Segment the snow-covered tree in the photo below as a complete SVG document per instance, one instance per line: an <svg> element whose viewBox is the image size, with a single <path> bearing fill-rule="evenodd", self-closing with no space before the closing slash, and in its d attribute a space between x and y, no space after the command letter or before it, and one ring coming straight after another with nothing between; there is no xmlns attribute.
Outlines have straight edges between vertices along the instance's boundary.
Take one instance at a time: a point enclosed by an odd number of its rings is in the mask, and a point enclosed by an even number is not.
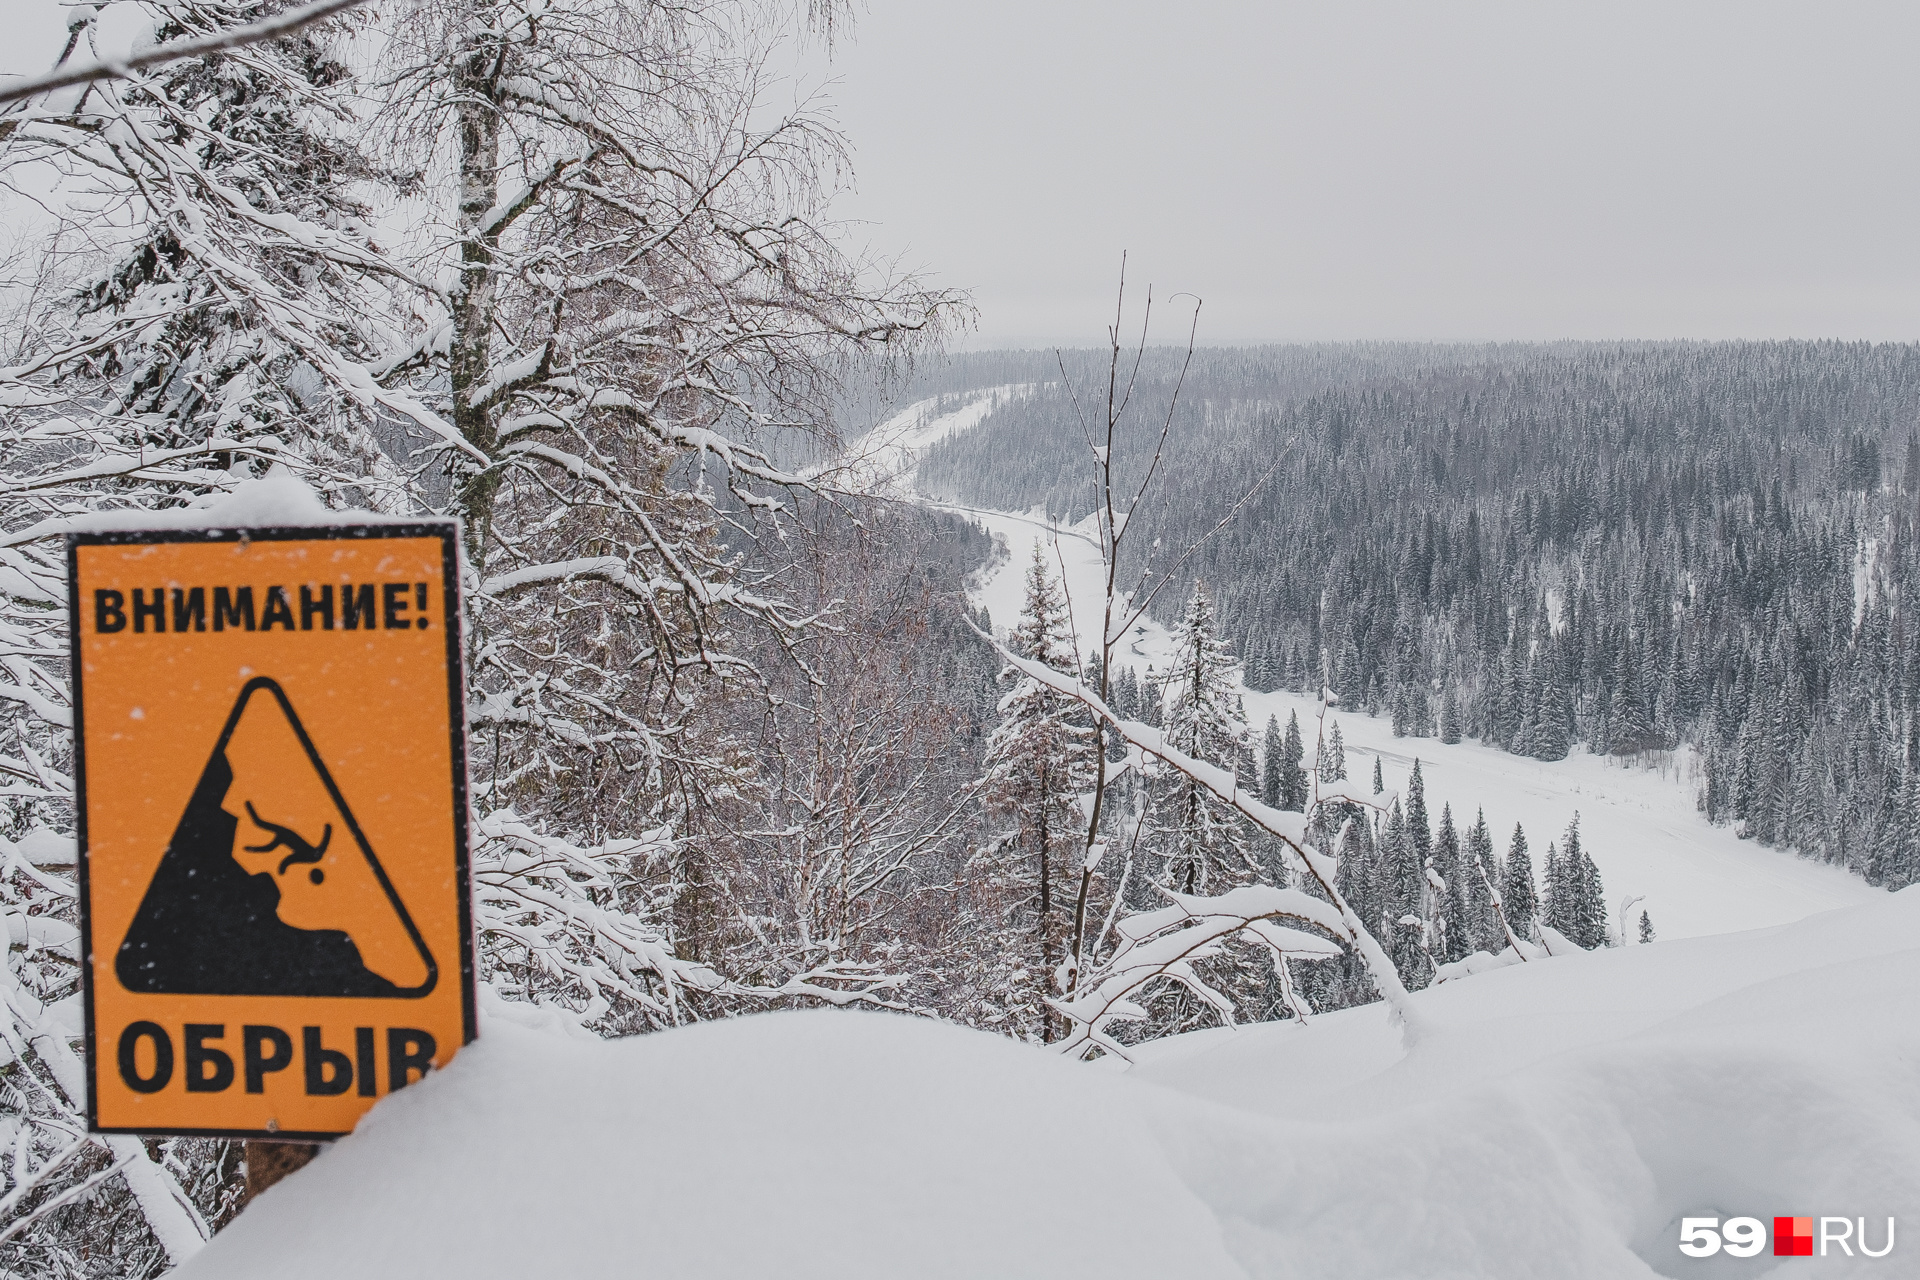
<svg viewBox="0 0 1920 1280"><path fill-rule="evenodd" d="M85 273L29 322L34 341L0 376L14 418L14 474L31 480L43 512L76 511L97 503L160 504L227 487L278 462L329 497L404 511L414 499L402 465L375 438L377 420L435 416L406 393L384 389L366 373L396 337L389 322L432 291L417 273L375 242L371 194L392 179L365 147L365 106L349 71L348 28L338 20L251 46L244 55L175 61L147 76L56 92L9 116L4 168L55 173L55 236L69 248L82 236L91 249L74 255ZM277 7L263 0L142 0L156 41L219 32ZM73 35L90 34L97 14L80 10Z"/></svg>
<svg viewBox="0 0 1920 1280"><path fill-rule="evenodd" d="M1067 951L1075 855L1084 840L1086 817L1081 801L1093 785L1096 769L1094 734L1079 703L1011 665L1001 677L1010 686L999 705L999 719L989 739L981 793L990 811L1007 826L976 858L969 875L980 881L987 908L994 916L978 942L1006 970L1000 1002L1015 1031L1049 1039L1053 1022L1043 1005ZM1066 676L1078 676L1078 658L1060 589L1050 576L1038 541L1027 571L1021 616L1009 639L1013 654Z"/></svg>
<svg viewBox="0 0 1920 1280"><path fill-rule="evenodd" d="M1537 703L1531 722L1529 753L1541 760L1556 761L1566 757L1570 748L1570 725L1572 719L1569 694L1557 646L1549 640L1541 648L1535 684Z"/></svg>
<svg viewBox="0 0 1920 1280"><path fill-rule="evenodd" d="M1197 584L1174 634L1174 656L1164 683L1164 727L1169 745L1195 759L1233 769L1245 747L1247 730L1239 709L1238 666L1225 642L1217 635L1211 601L1203 584ZM1164 882L1186 895L1246 880L1252 868L1247 855L1248 839L1243 822L1196 780L1175 771L1161 774L1154 787L1155 839L1165 863Z"/></svg>
<svg viewBox="0 0 1920 1280"><path fill-rule="evenodd" d="M1603 885L1596 866L1584 850L1579 831L1579 818L1577 812L1570 822L1557 853L1550 844L1548 866L1548 891L1545 904L1545 922L1577 945L1590 949L1607 945L1610 939Z"/></svg>
<svg viewBox="0 0 1920 1280"><path fill-rule="evenodd" d="M1632 643L1622 643L1612 674L1613 690L1606 717L1609 750L1617 754L1628 755L1651 749L1657 745L1651 714L1640 689L1639 664L1635 661Z"/></svg>
<svg viewBox="0 0 1920 1280"><path fill-rule="evenodd" d="M1443 695L1439 727L1439 737L1442 742L1448 744L1459 744L1463 739L1463 723L1458 699L1455 693L1453 685L1449 683Z"/></svg>
<svg viewBox="0 0 1920 1280"><path fill-rule="evenodd" d="M1100 687L1092 688L1001 647L1015 666L1084 704L1104 734L1114 734L1128 744L1124 772L1152 769L1156 810L1187 792L1189 816L1205 805L1220 805L1215 831L1228 834L1227 821L1274 841L1303 888L1251 885L1205 898L1155 884L1174 907L1122 914L1126 899L1118 894L1105 924L1090 928L1091 885L1108 852L1103 813L1112 786L1106 751L1100 751L1088 818L1065 992L1054 1004L1073 1026L1065 1042L1077 1052L1092 1046L1123 1052L1104 1029L1115 1020L1137 1022L1150 1016L1133 994L1174 985L1229 1020L1235 1003L1193 968L1193 961L1216 957L1229 940L1266 951L1274 966L1287 964L1287 949L1264 928L1283 918L1322 928L1347 946L1410 1040L1422 1024L1389 960L1336 884L1337 870L1312 842L1312 832L1325 832L1332 808L1355 799L1342 783L1320 783L1308 813L1295 816L1262 804L1241 778L1247 747L1225 645L1215 639L1210 603L1200 588L1188 607L1180 641L1187 668L1175 667L1140 721L1117 715L1108 700L1115 647L1137 624L1194 550L1190 548L1166 572L1153 566L1156 542L1130 591L1119 582L1128 529L1159 469L1180 397L1177 379L1152 452L1130 493L1116 485L1115 443L1133 398L1136 369L1124 373L1118 316L1108 335L1104 421L1080 420L1094 472L1095 536L1105 578L1098 636ZM1161 828L1194 861L1193 823ZM1108 933L1120 939L1111 953L1102 955ZM1198 885L1197 866L1186 878Z"/></svg>
<svg viewBox="0 0 1920 1280"><path fill-rule="evenodd" d="M1522 826L1516 823L1511 843L1505 859L1500 886L1500 896L1507 923L1517 937L1530 939L1539 907L1528 844Z"/></svg>
<svg viewBox="0 0 1920 1280"><path fill-rule="evenodd" d="M1316 761L1316 773L1321 782L1345 781L1346 775L1345 749L1340 724L1336 718L1329 732L1325 746Z"/></svg>
<svg viewBox="0 0 1920 1280"><path fill-rule="evenodd" d="M806 579L791 588L805 608L836 605L833 626L809 640L805 671L770 660L762 665L780 714L756 715L738 731L750 748L758 783L728 807L743 825L729 833L715 821L698 828L717 852L711 863L722 874L709 891L715 920L687 940L733 980L772 989L831 988L821 999L922 1008L937 1004L964 1018L975 972L949 961L962 927L954 907L964 890L952 873L980 834L977 798L968 790L981 765L976 735L990 712L999 662L966 628L964 601L940 591L938 534L923 512L861 503L840 519L818 512Z"/></svg>
<svg viewBox="0 0 1920 1280"><path fill-rule="evenodd" d="M1452 817L1450 805L1444 805L1429 864L1432 874L1429 879L1438 878L1439 883L1431 886L1431 915L1439 921L1438 939L1430 944L1441 962L1458 961L1473 950L1469 903L1469 881L1479 878L1466 870L1461 842Z"/></svg>
<svg viewBox="0 0 1920 1280"><path fill-rule="evenodd" d="M49 536L93 509L206 504L277 465L336 506L457 514L465 520L476 909L482 975L505 995L545 1002L605 1031L664 1024L785 994L840 999L869 983L739 980L704 963L726 868L703 824L764 783L724 709L761 687L758 634L799 663L816 618L780 598L788 566L758 535L788 513L801 478L777 465L767 440L831 432L822 404L842 360L926 334L951 300L876 275L840 252L823 212L842 156L832 131L807 110L778 118L761 109L773 11L722 1L690 5L583 0L420 0L27 102L0 126L6 167L56 174L54 247L85 246L54 266L76 286L35 293L0 370L0 537L10 561L0 607L20 699L5 703L7 747L33 780L7 800L8 840L43 831L41 862L14 862L18 908L53 927L71 918L71 885L53 846L71 839L62 565ZM230 1207L234 1173L223 1144L181 1139L156 1152L122 1139L75 1139L70 970L14 953L16 1059L40 1081L5 1204L20 1229L0 1247L39 1250L32 1269L132 1275L186 1255ZM277 10L277 0L138 0L155 40L218 33ZM94 8L78 10L68 53L93 41ZM22 1220L63 1195L89 1209Z"/></svg>
<svg viewBox="0 0 1920 1280"><path fill-rule="evenodd" d="M1291 712L1282 749L1278 807L1295 811L1304 811L1310 798L1307 774L1303 767L1304 747L1297 714Z"/></svg>
<svg viewBox="0 0 1920 1280"><path fill-rule="evenodd" d="M1282 788L1283 756L1284 744L1277 716L1270 715L1263 735L1261 753L1261 800L1271 807L1279 807Z"/></svg>
<svg viewBox="0 0 1920 1280"><path fill-rule="evenodd" d="M1482 809L1467 834L1463 856L1466 869L1465 875L1467 950L1499 951L1508 943L1495 909L1494 898L1499 895L1500 869Z"/></svg>
<svg viewBox="0 0 1920 1280"><path fill-rule="evenodd" d="M419 293L412 274L375 245L364 190L382 176L362 149L339 23L253 44L244 56L174 61L134 78L57 91L19 105L0 126L5 175L52 175L45 257L31 266L47 288L30 293L10 332L0 384L0 538L10 571L0 589L0 637L17 697L0 709L5 754L15 763L0 825L9 853L0 892L27 943L7 955L11 1162L0 1204L0 1269L79 1276L147 1274L184 1259L236 1208L238 1156L222 1141L174 1138L151 1148L133 1138L85 1135L77 940L63 554L55 536L75 517L105 507L162 507L204 501L278 464L333 499L404 511L412 503L410 479L377 442L376 412L405 413L407 400L372 387L363 367L380 353L392 297ZM154 0L141 6L155 40L216 33L270 9L257 1ZM67 56L93 44L98 9L75 10Z"/></svg>

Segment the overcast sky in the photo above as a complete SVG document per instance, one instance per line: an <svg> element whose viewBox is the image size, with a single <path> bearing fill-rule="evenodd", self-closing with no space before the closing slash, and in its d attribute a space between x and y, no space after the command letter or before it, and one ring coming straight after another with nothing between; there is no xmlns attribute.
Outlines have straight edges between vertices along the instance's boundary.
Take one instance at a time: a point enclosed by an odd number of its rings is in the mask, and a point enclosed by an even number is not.
<svg viewBox="0 0 1920 1280"><path fill-rule="evenodd" d="M975 294L981 323L968 345L1096 341L1108 315L1122 249L1130 252L1134 283L1204 297L1203 341L1773 336L1920 339L1920 3L1900 2L1560 3L1171 0L869 0L849 36L803 74L823 80L857 149L858 188L840 207L874 248ZM56 48L63 9L51 0L0 0L15 18L0 70L43 70Z"/></svg>
<svg viewBox="0 0 1920 1280"><path fill-rule="evenodd" d="M1217 341L1377 338L1488 339L1575 337L1920 337L1920 4L1902 3L1609 3L1125 2L1118 0L872 0L831 64L838 115L856 144L859 189L844 206L878 246L974 291L982 314L974 345L1098 338L1124 248L1136 283L1203 296L1202 338Z"/></svg>

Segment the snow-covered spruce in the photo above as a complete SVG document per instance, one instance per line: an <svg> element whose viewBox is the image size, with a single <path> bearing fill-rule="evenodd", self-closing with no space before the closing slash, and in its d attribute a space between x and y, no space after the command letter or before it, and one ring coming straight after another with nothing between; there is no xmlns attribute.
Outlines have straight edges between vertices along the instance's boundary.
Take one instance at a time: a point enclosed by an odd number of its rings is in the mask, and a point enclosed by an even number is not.
<svg viewBox="0 0 1920 1280"><path fill-rule="evenodd" d="M1025 1038L1053 1040L1058 1022L1045 1001L1057 988L1056 972L1066 959L1076 856L1084 845L1087 814L1082 799L1094 784L1096 746L1090 720L1078 702L1009 665L1001 676L1008 689L997 706L998 720L989 739L978 792L997 824L968 867L976 971L967 1015ZM1066 676L1075 675L1077 657L1062 598L1036 543L1027 572L1024 608L1006 643L1016 655Z"/></svg>

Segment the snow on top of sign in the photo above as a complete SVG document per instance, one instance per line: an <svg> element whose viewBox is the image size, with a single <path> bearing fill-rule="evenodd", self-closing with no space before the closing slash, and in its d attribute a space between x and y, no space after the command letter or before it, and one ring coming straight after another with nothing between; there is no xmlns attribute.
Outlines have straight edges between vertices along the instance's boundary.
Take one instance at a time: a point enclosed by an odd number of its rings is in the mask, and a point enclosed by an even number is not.
<svg viewBox="0 0 1920 1280"><path fill-rule="evenodd" d="M388 516L360 509L335 510L327 507L319 494L298 478L278 467L266 477L242 481L229 492L201 500L202 504L162 509L120 509L46 522L34 532L39 536L68 532L107 532L168 529L224 529L418 523L423 516Z"/></svg>
<svg viewBox="0 0 1920 1280"><path fill-rule="evenodd" d="M444 1070L380 1103L356 1132L254 1203L179 1273L183 1278L677 1276L940 1280L988 1276L1213 1277L1620 1277L1676 1274L1679 1217L1827 1213L1920 1219L1920 1108L1910 1084L1920 1049L1920 887L1777 928L1544 959L1462 978L1414 995L1431 1030L1409 1055L1378 1004L1293 1022L1194 1033L1144 1047L1130 1071L1087 1068L994 1035L885 1014L821 1011L762 1015L607 1043L583 1041L537 1011L493 1001L480 1038Z"/></svg>

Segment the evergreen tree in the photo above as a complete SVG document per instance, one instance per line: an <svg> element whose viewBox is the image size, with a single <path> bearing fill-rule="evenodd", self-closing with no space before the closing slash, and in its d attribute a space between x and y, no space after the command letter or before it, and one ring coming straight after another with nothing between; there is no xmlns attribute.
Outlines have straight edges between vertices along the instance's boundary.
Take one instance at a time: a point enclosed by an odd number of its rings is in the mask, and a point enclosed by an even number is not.
<svg viewBox="0 0 1920 1280"><path fill-rule="evenodd" d="M1204 584L1197 584L1175 633L1174 657L1166 677L1166 736L1169 744L1197 760L1233 769L1246 745L1247 731L1239 709L1238 668L1226 644L1218 637L1211 599ZM1181 893L1194 893L1227 887L1215 883L1223 875L1229 882L1246 878L1248 838L1242 820L1196 781L1183 775L1161 775L1154 794L1154 842L1164 863L1164 882Z"/></svg>
<svg viewBox="0 0 1920 1280"><path fill-rule="evenodd" d="M1609 923L1603 883L1596 864L1583 849L1577 848L1567 857L1573 868L1578 935L1576 939L1584 948L1593 949L1612 945L1613 938ZM1569 831L1569 840L1577 838L1577 814Z"/></svg>
<svg viewBox="0 0 1920 1280"><path fill-rule="evenodd" d="M1463 734L1460 707L1452 684L1448 684L1443 694L1439 730L1440 741L1447 744L1459 744L1462 740Z"/></svg>
<svg viewBox="0 0 1920 1280"><path fill-rule="evenodd" d="M1281 768L1278 791L1279 807L1288 810L1304 812L1309 796L1309 789L1303 764L1304 750L1297 713L1291 713L1282 747Z"/></svg>
<svg viewBox="0 0 1920 1280"><path fill-rule="evenodd" d="M1344 743L1340 724L1336 718L1329 732L1323 756L1315 762L1321 782L1331 782L1345 780L1347 776Z"/></svg>
<svg viewBox="0 0 1920 1280"><path fill-rule="evenodd" d="M1439 914L1444 924L1444 961L1457 961L1475 949L1468 884L1479 876L1464 865L1460 840L1448 805L1444 805L1436 837L1431 866L1444 882Z"/></svg>
<svg viewBox="0 0 1920 1280"><path fill-rule="evenodd" d="M1552 929L1571 940L1570 921L1573 911L1564 863L1555 843L1550 840L1544 862L1544 891L1541 902L1540 923Z"/></svg>
<svg viewBox="0 0 1920 1280"><path fill-rule="evenodd" d="M1579 836L1578 817L1576 812L1562 838L1560 861L1565 905L1562 915L1566 925L1561 931L1571 940L1584 947L1596 945L1589 941L1590 933L1591 905L1588 901L1584 854Z"/></svg>
<svg viewBox="0 0 1920 1280"><path fill-rule="evenodd" d="M1638 935L1640 944L1650 943L1656 939L1655 931L1650 919L1649 913L1643 909L1640 917Z"/></svg>
<svg viewBox="0 0 1920 1280"><path fill-rule="evenodd" d="M1621 755L1630 755L1653 748L1656 744L1651 717L1640 688L1638 664L1634 661L1631 642L1622 642L1613 672L1613 688L1607 714L1611 752Z"/></svg>
<svg viewBox="0 0 1920 1280"><path fill-rule="evenodd" d="M1383 794L1385 790L1382 768L1380 757L1376 754L1374 762L1372 785L1373 794L1378 795Z"/></svg>
<svg viewBox="0 0 1920 1280"><path fill-rule="evenodd" d="M1289 651L1283 678L1284 687L1289 691L1297 694L1303 691L1307 679L1300 646L1296 642Z"/></svg>
<svg viewBox="0 0 1920 1280"><path fill-rule="evenodd" d="M1503 909L1509 926L1517 937L1528 938L1534 931L1538 902L1527 842L1521 825L1517 822L1503 870L1501 885Z"/></svg>
<svg viewBox="0 0 1920 1280"><path fill-rule="evenodd" d="M1270 715L1264 734L1262 752L1262 781L1261 792L1262 802L1270 807L1282 807L1284 758L1284 742L1276 716Z"/></svg>
<svg viewBox="0 0 1920 1280"><path fill-rule="evenodd" d="M1418 865L1425 866L1432 853L1432 833L1424 795L1424 783L1421 761L1416 757L1408 785L1406 817L1413 854Z"/></svg>
<svg viewBox="0 0 1920 1280"><path fill-rule="evenodd" d="M1577 812L1570 822L1557 853L1554 846L1549 847L1546 922L1576 945L1589 949L1607 946L1611 941L1602 882L1597 868L1582 846Z"/></svg>
<svg viewBox="0 0 1920 1280"><path fill-rule="evenodd" d="M981 926L1004 973L988 984L995 987L1008 1030L1043 1039L1050 1037L1053 1019L1043 1006L1056 967L1066 956L1073 866L1085 829L1078 798L1092 787L1095 774L1094 737L1075 701L1009 665L1001 679L1011 687L999 704L999 721L988 740L981 789L988 811L1010 825L978 854L972 871L991 917ZM1019 656L1068 675L1077 663L1063 600L1036 541L1026 580L1022 611L1008 645Z"/></svg>
<svg viewBox="0 0 1920 1280"><path fill-rule="evenodd" d="M1466 921L1471 950L1483 950L1497 953L1507 945L1495 911L1489 886L1499 886L1502 875L1482 809L1467 834L1464 859L1467 864L1462 876L1466 887Z"/></svg>
<svg viewBox="0 0 1920 1280"><path fill-rule="evenodd" d="M1376 868L1377 857L1371 826L1364 821L1349 821L1342 826L1334 884L1360 920L1375 930L1377 939L1391 937L1378 926L1384 922L1379 889L1380 877ZM1341 998L1348 1003L1369 998L1370 983L1356 958L1349 954L1341 958Z"/></svg>
<svg viewBox="0 0 1920 1280"><path fill-rule="evenodd" d="M1334 668L1335 690L1340 705L1349 709L1363 709L1366 705L1366 674L1357 642L1349 625L1343 636Z"/></svg>
<svg viewBox="0 0 1920 1280"><path fill-rule="evenodd" d="M1233 718L1244 727L1239 742L1233 753L1235 779L1239 789L1255 796L1260 794L1259 764L1256 757L1252 734L1246 727L1244 696L1236 695L1233 700Z"/></svg>
<svg viewBox="0 0 1920 1280"><path fill-rule="evenodd" d="M1529 742L1529 753L1539 760L1552 761L1565 759L1569 751L1571 715L1570 697L1558 657L1558 647L1549 643L1538 664L1540 672L1537 682L1538 701Z"/></svg>
<svg viewBox="0 0 1920 1280"><path fill-rule="evenodd" d="M1405 982L1412 984L1420 980L1426 965L1421 945L1421 907L1425 882L1423 864L1416 852L1403 806L1397 798L1390 807L1381 837L1376 864L1381 930L1379 935Z"/></svg>

